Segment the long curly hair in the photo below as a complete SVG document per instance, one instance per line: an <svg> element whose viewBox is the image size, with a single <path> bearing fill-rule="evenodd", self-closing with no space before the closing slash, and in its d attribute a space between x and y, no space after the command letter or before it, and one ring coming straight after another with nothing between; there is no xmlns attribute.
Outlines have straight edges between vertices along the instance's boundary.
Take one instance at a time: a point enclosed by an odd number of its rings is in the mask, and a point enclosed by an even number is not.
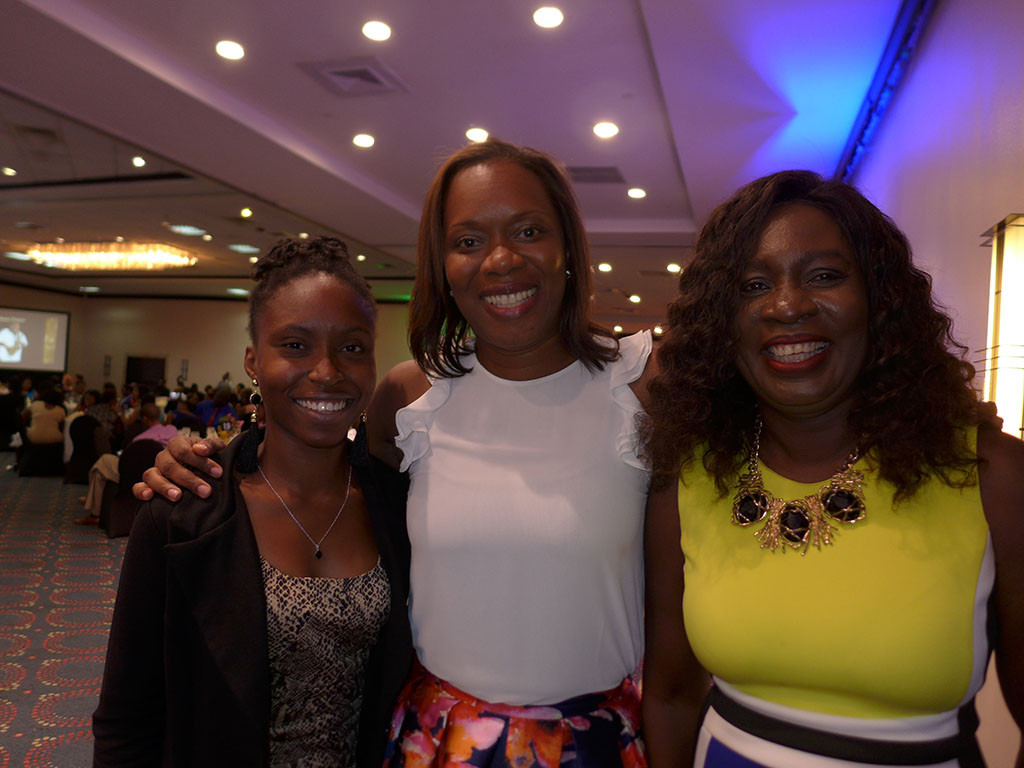
<svg viewBox="0 0 1024 768"><path fill-rule="evenodd" d="M433 375L452 378L469 373L460 358L470 350L466 343L472 331L451 295L444 269L447 248L444 228L445 202L453 180L461 170L482 164L505 162L517 165L534 174L542 184L556 213L562 232L566 267L570 271L559 317L559 334L567 350L593 371L618 358L618 349L613 335L590 320L592 281L589 249L578 204L570 182L561 164L544 152L491 138L484 142L471 144L449 157L438 171L427 194L420 223L417 258L417 270L410 307L409 334L410 349L421 369ZM602 343L599 337L612 341Z"/></svg>
<svg viewBox="0 0 1024 768"><path fill-rule="evenodd" d="M680 276L678 296L668 308L668 328L659 350L660 373L650 384L651 405L641 425L641 441L652 465L654 487L665 488L701 454L704 468L713 476L719 492L724 496L746 458L757 412L756 398L735 365L737 339L733 328L740 301L740 278L748 259L754 255L769 215L779 206L798 202L819 208L838 224L864 274L869 308L867 359L857 381L857 397L847 419L863 453L871 452L882 478L895 486L897 500L911 497L932 471L954 486L970 484L976 460L960 428L973 420L978 399L971 385L975 370L962 356L967 349L952 338L950 317L933 301L930 276L913 265L909 242L893 222L851 185L824 179L810 171L784 171L751 182L712 212L696 243L696 257Z"/></svg>

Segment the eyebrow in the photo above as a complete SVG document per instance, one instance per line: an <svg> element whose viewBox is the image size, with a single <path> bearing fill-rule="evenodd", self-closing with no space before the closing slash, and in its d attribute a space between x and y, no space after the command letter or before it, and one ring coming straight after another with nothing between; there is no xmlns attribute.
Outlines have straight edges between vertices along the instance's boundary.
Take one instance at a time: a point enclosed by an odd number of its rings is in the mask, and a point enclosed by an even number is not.
<svg viewBox="0 0 1024 768"><path fill-rule="evenodd" d="M539 215L548 218L558 218L539 209L528 209L530 210L521 211L514 213L510 218L513 220L519 219L534 215ZM478 226L478 221L475 219L467 219L451 223L445 227L445 231L460 227L471 227Z"/></svg>
<svg viewBox="0 0 1024 768"><path fill-rule="evenodd" d="M282 335L290 333L299 333L310 332L314 329L315 325L305 325L297 323L291 323L275 331L273 335ZM340 333L344 334L361 332L370 333L370 329L365 326L351 326L340 329Z"/></svg>
<svg viewBox="0 0 1024 768"><path fill-rule="evenodd" d="M797 264L802 267L815 260L821 258L837 258L846 261L854 261L853 257L838 250L830 249L829 250L811 251L802 252L798 257ZM744 269L766 266L766 259L755 254L747 262Z"/></svg>

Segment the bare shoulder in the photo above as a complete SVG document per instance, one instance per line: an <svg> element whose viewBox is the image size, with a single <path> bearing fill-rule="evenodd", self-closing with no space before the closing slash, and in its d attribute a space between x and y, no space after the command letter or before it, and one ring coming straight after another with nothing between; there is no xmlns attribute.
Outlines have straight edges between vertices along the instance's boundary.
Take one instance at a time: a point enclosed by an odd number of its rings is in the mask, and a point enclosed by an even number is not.
<svg viewBox="0 0 1024 768"><path fill-rule="evenodd" d="M1024 442L1000 430L992 424L982 423L978 428L979 479L984 510L995 539L1009 535L1024 539L1024 515L1020 502L1020 493L1024 477Z"/></svg>
<svg viewBox="0 0 1024 768"><path fill-rule="evenodd" d="M398 410L413 402L429 389L430 382L415 361L406 361L397 365L388 372L378 384L367 410L367 427L370 452L393 467L397 467L401 459L401 452L395 446L396 427L395 416Z"/></svg>

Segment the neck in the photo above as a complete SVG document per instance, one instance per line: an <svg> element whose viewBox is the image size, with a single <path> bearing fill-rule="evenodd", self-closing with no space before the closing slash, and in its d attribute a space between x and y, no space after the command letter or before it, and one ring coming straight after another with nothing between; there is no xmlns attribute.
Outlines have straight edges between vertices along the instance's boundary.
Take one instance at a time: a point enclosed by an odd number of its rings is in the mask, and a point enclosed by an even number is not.
<svg viewBox="0 0 1024 768"><path fill-rule="evenodd" d="M556 335L531 348L518 350L507 350L494 347L478 339L474 343L478 363L494 376L513 381L523 381L537 379L558 372L574 362L575 358L565 347L560 337Z"/></svg>
<svg viewBox="0 0 1024 768"><path fill-rule="evenodd" d="M269 427L259 450L259 463L278 491L294 498L303 496L316 489L322 490L334 479L343 485L349 463L347 443L320 449L275 438Z"/></svg>
<svg viewBox="0 0 1024 768"><path fill-rule="evenodd" d="M856 445L856 437L848 426L849 406L832 409L825 413L809 415L793 415L762 407L763 425L760 442L760 459L778 474L800 482L818 482L828 479L840 468Z"/></svg>

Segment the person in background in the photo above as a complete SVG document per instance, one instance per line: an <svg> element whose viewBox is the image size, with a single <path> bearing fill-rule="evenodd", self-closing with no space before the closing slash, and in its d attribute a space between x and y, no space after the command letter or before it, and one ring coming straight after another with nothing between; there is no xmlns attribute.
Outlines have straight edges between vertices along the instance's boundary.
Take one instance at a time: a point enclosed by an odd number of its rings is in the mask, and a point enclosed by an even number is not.
<svg viewBox="0 0 1024 768"><path fill-rule="evenodd" d="M194 411L196 417L203 426L214 427L223 421L236 418L235 413L230 404L231 388L227 386L218 386L212 397L202 401L197 404Z"/></svg>
<svg viewBox="0 0 1024 768"><path fill-rule="evenodd" d="M350 263L344 244L330 237L280 242L255 265L245 368L261 395L265 426L233 441L218 458L226 471L209 501L193 497L175 508L161 499L143 506L131 531L118 591L99 705L93 719L96 766L172 765L380 767L388 718L412 658L406 602L408 594L408 545L404 530L405 478L368 455L361 417L375 385L374 343L376 309L371 290ZM360 424L354 444L346 438L350 427Z"/></svg>
<svg viewBox="0 0 1024 768"><path fill-rule="evenodd" d="M493 139L461 149L444 163L429 190L421 221L416 282L410 307L410 342L416 360L396 367L382 380L368 414L371 453L410 473L409 532L413 551L411 617L419 664L400 698L389 744L390 767L428 765L519 766L534 760L567 767L644 766L638 691L631 676L642 653L642 518L649 476L638 454L635 427L652 340L648 332L617 341L590 320L591 268L581 215L562 166L544 153ZM206 457L217 442L191 443L178 437L158 459L159 468L186 487L207 496L212 488L183 468L179 460L213 473L220 469ZM135 493L181 495L154 467Z"/></svg>
<svg viewBox="0 0 1024 768"><path fill-rule="evenodd" d="M63 406L63 396L59 388L48 388L34 399L28 409L23 412L22 417L26 425L26 434L29 441L34 444L44 444L63 443L63 424L66 417L66 412Z"/></svg>
<svg viewBox="0 0 1024 768"><path fill-rule="evenodd" d="M97 525L99 521L103 491L107 482L119 482L120 478L118 468L119 457L112 453L103 453L89 470L89 487L87 495L79 498L79 502L86 508L87 513L75 522L80 525ZM139 420L143 428L132 437L128 437L126 445L136 440L153 440L164 445L177 434L176 428L161 423L159 408L151 401L141 405Z"/></svg>
<svg viewBox="0 0 1024 768"><path fill-rule="evenodd" d="M974 374L951 335L951 322L932 299L929 277L913 265L909 243L893 223L851 186L794 170L755 180L714 211L697 239L695 258L682 274L659 355L660 374L652 383L643 444L654 465L646 528L647 649L644 672L644 720L652 768L876 765L981 766L973 704L993 649L1005 700L1018 725L1024 725L1024 526L1020 503L1024 443L979 420Z"/></svg>

